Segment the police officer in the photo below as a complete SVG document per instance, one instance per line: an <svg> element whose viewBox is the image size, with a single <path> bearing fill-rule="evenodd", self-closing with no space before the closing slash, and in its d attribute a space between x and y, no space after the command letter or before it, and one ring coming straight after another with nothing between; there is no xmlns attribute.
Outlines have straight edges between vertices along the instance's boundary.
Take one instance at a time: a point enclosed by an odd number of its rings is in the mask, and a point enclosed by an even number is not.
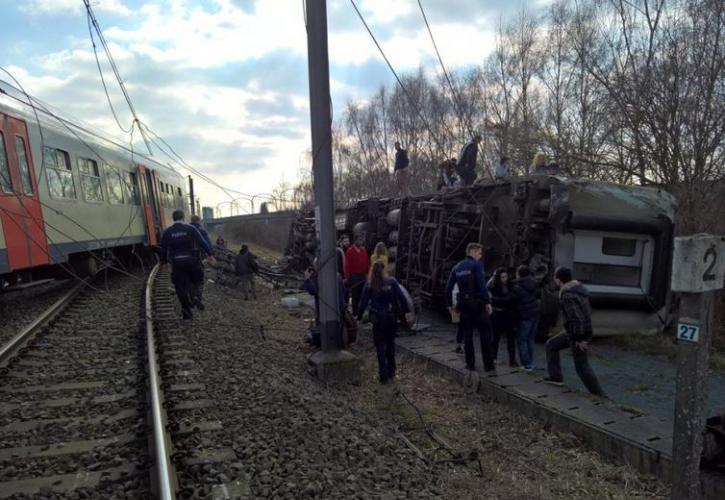
<svg viewBox="0 0 725 500"><path fill-rule="evenodd" d="M475 371L475 351L473 341L473 327L475 326L479 331L484 368L486 372L495 370L492 343L492 331L489 316L492 312L490 297L485 282L485 276L483 264L480 260L482 256L482 246L477 243L469 243L466 248L466 258L453 267L447 284L446 299L448 307L452 308L452 291L457 283L459 289L456 308L460 313L460 327L464 340L464 345L466 368L471 371Z"/></svg>
<svg viewBox="0 0 725 500"><path fill-rule="evenodd" d="M204 277L204 268L201 259L202 257L201 252L197 252L199 259L200 269L202 270L201 274L197 276L200 279L190 284L190 293L192 301L192 305L203 311L204 309L203 299ZM208 244L209 248L213 248L210 238L207 232L201 224L201 218L197 215L192 215L190 219L190 225L195 227Z"/></svg>
<svg viewBox="0 0 725 500"><path fill-rule="evenodd" d="M212 249L196 228L183 222L184 212L180 210L175 210L172 215L174 224L165 230L161 239L161 262L170 263L172 268L172 279L182 310L183 319L193 319L191 310L192 302L190 295L190 284L197 282L204 277L198 252L200 248L206 255L212 256Z"/></svg>

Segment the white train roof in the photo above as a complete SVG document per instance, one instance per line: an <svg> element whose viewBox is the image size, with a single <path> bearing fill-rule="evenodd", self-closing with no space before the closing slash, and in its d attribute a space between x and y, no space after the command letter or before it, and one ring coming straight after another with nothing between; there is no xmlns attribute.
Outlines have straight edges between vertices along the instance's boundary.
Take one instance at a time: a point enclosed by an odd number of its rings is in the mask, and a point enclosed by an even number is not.
<svg viewBox="0 0 725 500"><path fill-rule="evenodd" d="M182 175L170 165L162 163L154 158L131 149L116 139L95 131L92 125L83 124L80 120L68 117L61 111L20 90L7 82L0 80L0 111L8 113L23 119L28 125L29 132L32 133L31 127L37 126L38 122L44 131L48 130L73 140L81 140L92 146L108 150L125 157L130 161L143 164L148 167L165 171L169 174Z"/></svg>

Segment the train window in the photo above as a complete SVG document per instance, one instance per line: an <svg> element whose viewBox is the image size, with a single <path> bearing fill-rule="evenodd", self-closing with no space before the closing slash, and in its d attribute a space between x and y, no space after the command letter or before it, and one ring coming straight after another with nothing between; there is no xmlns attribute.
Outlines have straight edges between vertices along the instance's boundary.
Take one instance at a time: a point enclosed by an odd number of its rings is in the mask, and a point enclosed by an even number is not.
<svg viewBox="0 0 725 500"><path fill-rule="evenodd" d="M76 193L71 164L69 154L65 151L46 146L43 149L43 162L46 172L47 180L51 197L58 199L76 199Z"/></svg>
<svg viewBox="0 0 725 500"><path fill-rule="evenodd" d="M140 205L140 199L139 192L138 179L136 173L132 172L128 172L128 186L127 184L128 192L128 198L130 203L136 205Z"/></svg>
<svg viewBox="0 0 725 500"><path fill-rule="evenodd" d="M33 195L33 187L25 142L24 138L16 135L15 140L16 151L18 156L24 194L29 195Z"/></svg>
<svg viewBox="0 0 725 500"><path fill-rule="evenodd" d="M109 201L112 204L124 204L124 196L123 194L124 190L122 178L118 170L114 167L104 163L104 171L105 175Z"/></svg>
<svg viewBox="0 0 725 500"><path fill-rule="evenodd" d="M91 159L83 158L78 158L77 161L84 198L88 202L104 202L101 175L97 162Z"/></svg>
<svg viewBox="0 0 725 500"><path fill-rule="evenodd" d="M163 182L159 180L159 203L160 205L165 207L166 205L166 200L164 183Z"/></svg>
<svg viewBox="0 0 725 500"><path fill-rule="evenodd" d="M637 248L637 240L628 238L606 237L602 237L602 254L613 256L630 257L634 256Z"/></svg>
<svg viewBox="0 0 725 500"><path fill-rule="evenodd" d="M0 187L4 193L12 193L12 185L10 177L9 167L3 133L0 133Z"/></svg>

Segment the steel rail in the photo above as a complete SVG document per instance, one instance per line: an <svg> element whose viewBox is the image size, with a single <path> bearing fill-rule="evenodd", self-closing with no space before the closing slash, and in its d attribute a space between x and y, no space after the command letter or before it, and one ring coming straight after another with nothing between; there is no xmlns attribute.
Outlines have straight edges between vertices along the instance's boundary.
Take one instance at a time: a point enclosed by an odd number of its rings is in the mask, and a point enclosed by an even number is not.
<svg viewBox="0 0 725 500"><path fill-rule="evenodd" d="M153 431L154 455L156 466L156 480L158 491L157 497L162 500L172 500L176 498L175 485L175 476L170 456L165 423L166 417L162 404L161 387L161 379L159 375L155 342L152 298L154 281L161 266L156 264L150 274L146 285L145 300L145 307L149 379L151 406L151 416Z"/></svg>
<svg viewBox="0 0 725 500"><path fill-rule="evenodd" d="M14 337L0 348L0 368L6 367L9 361L39 332L62 312L66 309L76 295L90 282L90 277L77 284L67 293L49 307L31 323L25 327Z"/></svg>

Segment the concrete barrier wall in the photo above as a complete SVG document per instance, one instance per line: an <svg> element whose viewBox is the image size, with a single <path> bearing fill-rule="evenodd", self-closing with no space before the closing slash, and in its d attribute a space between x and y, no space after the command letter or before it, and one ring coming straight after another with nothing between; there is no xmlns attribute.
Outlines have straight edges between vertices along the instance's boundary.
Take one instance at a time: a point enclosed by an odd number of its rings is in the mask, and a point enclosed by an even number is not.
<svg viewBox="0 0 725 500"><path fill-rule="evenodd" d="M244 243L252 243L273 250L281 252L286 248L288 241L290 226L297 216L297 212L289 211L265 213L206 220L202 221L212 236L212 242L219 235L229 243L236 245Z"/></svg>

